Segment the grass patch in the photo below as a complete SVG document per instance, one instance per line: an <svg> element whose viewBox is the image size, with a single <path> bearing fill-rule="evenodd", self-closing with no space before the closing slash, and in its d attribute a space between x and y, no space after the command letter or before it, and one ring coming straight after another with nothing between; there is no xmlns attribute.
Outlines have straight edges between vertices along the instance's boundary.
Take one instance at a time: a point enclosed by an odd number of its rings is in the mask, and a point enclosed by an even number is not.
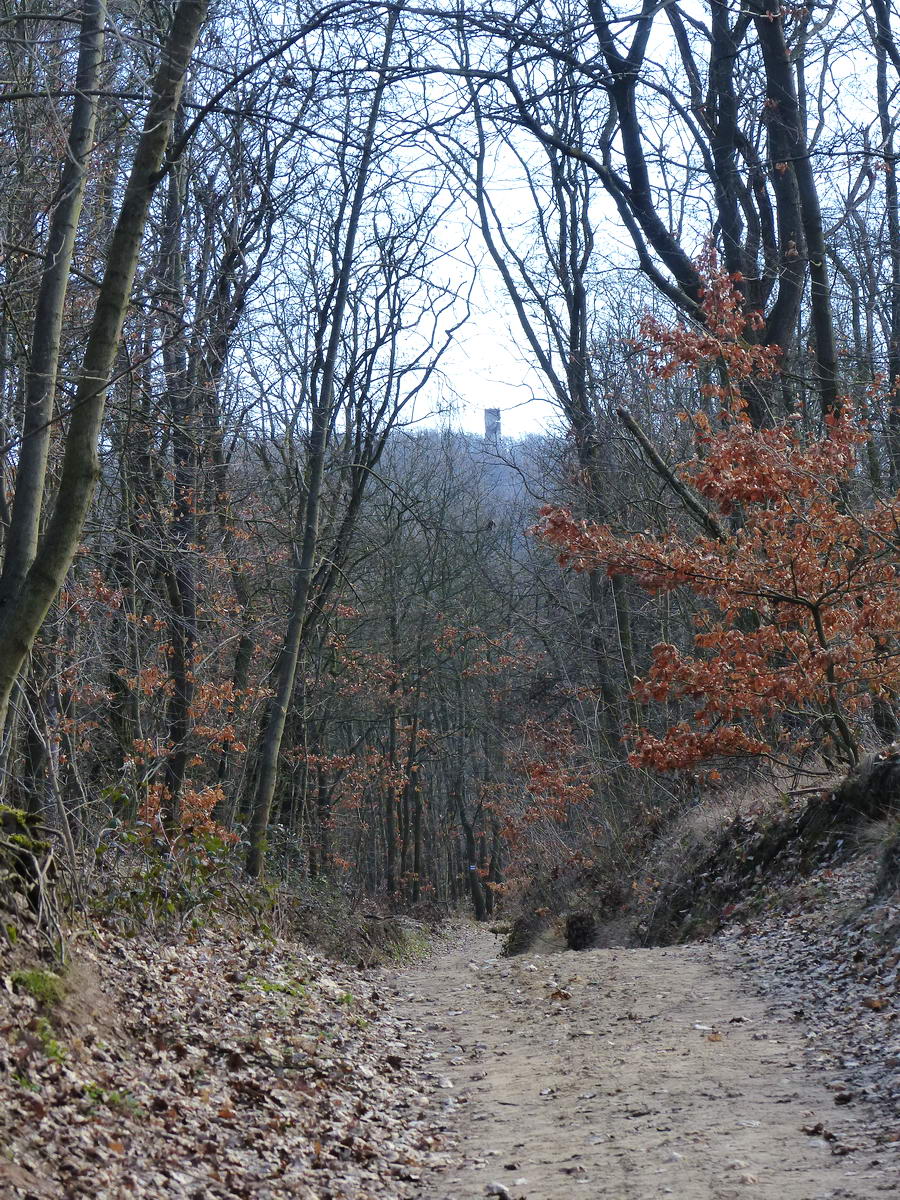
<svg viewBox="0 0 900 1200"><path fill-rule="evenodd" d="M16 989L29 995L44 1009L53 1009L61 1003L65 993L64 982L58 974L52 971L41 969L18 969L11 974L11 982Z"/></svg>

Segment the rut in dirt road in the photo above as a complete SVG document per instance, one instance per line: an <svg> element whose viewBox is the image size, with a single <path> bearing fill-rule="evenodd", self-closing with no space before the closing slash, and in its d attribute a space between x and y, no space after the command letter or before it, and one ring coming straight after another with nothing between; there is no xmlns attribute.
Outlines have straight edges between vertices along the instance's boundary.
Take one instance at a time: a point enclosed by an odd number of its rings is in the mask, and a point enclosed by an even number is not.
<svg viewBox="0 0 900 1200"><path fill-rule="evenodd" d="M458 1140L457 1165L424 1183L421 1195L432 1200L465 1200L492 1194L530 1200L567 1200L576 1196L631 1200L670 1196L683 1200L860 1200L900 1192L899 1144L876 1145L864 1106L837 1107L828 1079L811 1077L803 1065L803 1030L795 1023L774 1018L742 982L724 953L704 945L647 950L611 949L499 960L497 939L484 929L461 929L448 951L398 981L403 1009L437 1046L430 1068L447 1097L447 1127Z"/></svg>

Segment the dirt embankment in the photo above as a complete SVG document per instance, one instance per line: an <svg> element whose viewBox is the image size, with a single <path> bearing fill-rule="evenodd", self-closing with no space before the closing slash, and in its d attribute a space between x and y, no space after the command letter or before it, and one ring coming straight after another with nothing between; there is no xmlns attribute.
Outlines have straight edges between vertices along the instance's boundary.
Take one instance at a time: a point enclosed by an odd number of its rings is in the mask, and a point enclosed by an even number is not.
<svg viewBox="0 0 900 1200"><path fill-rule="evenodd" d="M80 946L78 963L60 976L37 970L0 976L0 1192L2 1200L406 1200L417 1195L422 1169L441 1152L432 1092L417 1066L429 1045L407 1036L408 1024L373 984L372 977L295 946L223 930L171 942L98 933Z"/></svg>
<svg viewBox="0 0 900 1200"><path fill-rule="evenodd" d="M632 1200L675 1195L680 1200L858 1200L897 1193L900 1183L900 1147L868 1105L858 1105L804 1065L804 1031L790 1016L776 1017L743 984L733 954L704 945L649 949L602 949L504 960L497 957L498 942L487 930L461 928L445 953L393 980L398 1005L435 1045L428 1067L445 1099L447 1126L460 1139L450 1167L431 1177L420 1193L431 1200L464 1200L488 1194L531 1200L568 1200L577 1196Z"/></svg>

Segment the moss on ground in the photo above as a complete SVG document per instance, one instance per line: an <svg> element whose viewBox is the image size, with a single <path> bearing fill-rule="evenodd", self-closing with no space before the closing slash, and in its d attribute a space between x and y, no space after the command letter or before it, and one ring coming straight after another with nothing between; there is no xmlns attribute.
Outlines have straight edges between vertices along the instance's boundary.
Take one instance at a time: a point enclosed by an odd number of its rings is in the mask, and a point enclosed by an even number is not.
<svg viewBox="0 0 900 1200"><path fill-rule="evenodd" d="M46 1018L40 1016L34 1021L33 1031L40 1041L44 1053L47 1058L58 1063L63 1062L66 1056L65 1046L56 1038L54 1029Z"/></svg>
<svg viewBox="0 0 900 1200"><path fill-rule="evenodd" d="M44 1009L52 1009L61 1003L65 992L63 979L54 971L36 968L15 970L12 974L11 980L14 987L30 995Z"/></svg>

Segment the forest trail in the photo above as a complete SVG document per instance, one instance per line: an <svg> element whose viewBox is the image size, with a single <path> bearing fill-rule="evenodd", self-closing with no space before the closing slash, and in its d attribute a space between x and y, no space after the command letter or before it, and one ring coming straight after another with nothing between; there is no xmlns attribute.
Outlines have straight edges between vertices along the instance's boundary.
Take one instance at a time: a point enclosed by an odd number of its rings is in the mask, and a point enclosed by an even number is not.
<svg viewBox="0 0 900 1200"><path fill-rule="evenodd" d="M430 1178L420 1194L430 1200L466 1200L493 1194L518 1200L570 1200L574 1197L640 1200L671 1195L681 1200L859 1200L898 1192L895 1146L875 1146L862 1108L839 1106L826 1078L812 1076L803 1066L804 1031L794 1020L774 1016L743 982L724 952L704 944L657 949L606 949L501 959L497 937L472 925L459 928L444 953L394 979L399 1009L434 1042L436 1058L428 1068L447 1098L448 1127L458 1140L457 1166Z"/></svg>

